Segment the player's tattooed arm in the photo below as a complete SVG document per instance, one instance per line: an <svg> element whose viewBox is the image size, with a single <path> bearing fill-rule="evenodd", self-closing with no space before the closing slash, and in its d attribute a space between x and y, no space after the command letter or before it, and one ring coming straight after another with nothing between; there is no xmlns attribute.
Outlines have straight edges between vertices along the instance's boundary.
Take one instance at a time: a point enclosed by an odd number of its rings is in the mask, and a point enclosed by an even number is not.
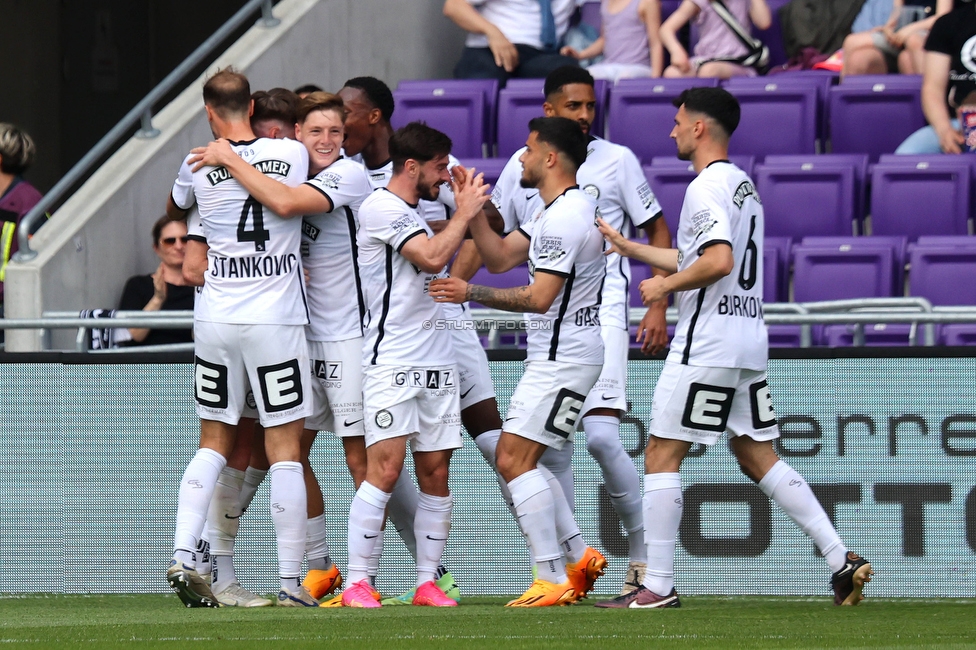
<svg viewBox="0 0 976 650"><path fill-rule="evenodd" d="M468 284L465 298L494 308L514 312L536 312L536 305L529 287L525 286L505 289L500 289L478 285Z"/></svg>
<svg viewBox="0 0 976 650"><path fill-rule="evenodd" d="M555 274L539 271L532 285L503 289L469 284L458 278L448 278L432 280L428 292L435 301L460 303L471 300L492 308L514 312L546 313L566 281L563 277Z"/></svg>

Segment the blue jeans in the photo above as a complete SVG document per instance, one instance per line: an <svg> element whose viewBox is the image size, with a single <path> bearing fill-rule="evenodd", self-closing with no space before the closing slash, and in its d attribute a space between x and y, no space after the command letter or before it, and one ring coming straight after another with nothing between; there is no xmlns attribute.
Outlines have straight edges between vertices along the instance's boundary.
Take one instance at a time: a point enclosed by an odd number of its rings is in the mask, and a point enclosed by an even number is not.
<svg viewBox="0 0 976 650"><path fill-rule="evenodd" d="M899 145L895 152L897 154L938 154L942 153L938 136L932 126L925 126L912 134ZM959 120L952 120L952 127L958 130L960 126Z"/></svg>
<svg viewBox="0 0 976 650"><path fill-rule="evenodd" d="M489 48L464 48L462 56L454 70L454 78L465 79L498 79L502 87L510 77L523 78L546 78L553 70L566 65L576 66L580 65L574 58L561 55L557 52L539 50L526 45L516 44L519 55L519 66L510 74L503 68L495 65L494 57Z"/></svg>

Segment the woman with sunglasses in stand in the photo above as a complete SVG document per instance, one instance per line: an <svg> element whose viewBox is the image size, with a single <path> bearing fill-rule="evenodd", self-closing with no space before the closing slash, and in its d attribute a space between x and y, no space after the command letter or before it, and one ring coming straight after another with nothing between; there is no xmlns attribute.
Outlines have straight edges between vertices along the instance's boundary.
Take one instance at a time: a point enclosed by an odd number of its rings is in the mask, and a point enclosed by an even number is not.
<svg viewBox="0 0 976 650"><path fill-rule="evenodd" d="M182 268L187 238L187 227L185 221L163 216L154 225L152 230L153 248L161 262L153 274L132 276L126 283L120 302L119 309L128 311L193 310L194 300L194 288L186 285L183 279ZM191 329L165 329L129 328L132 339L130 346L153 345L192 342Z"/></svg>

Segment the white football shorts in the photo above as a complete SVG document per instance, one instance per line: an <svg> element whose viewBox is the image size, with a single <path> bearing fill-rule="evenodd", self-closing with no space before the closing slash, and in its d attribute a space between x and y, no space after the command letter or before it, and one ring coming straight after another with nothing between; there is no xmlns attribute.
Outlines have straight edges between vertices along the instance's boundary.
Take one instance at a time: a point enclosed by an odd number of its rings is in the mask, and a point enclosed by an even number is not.
<svg viewBox="0 0 976 650"><path fill-rule="evenodd" d="M362 337L339 341L308 341L309 358L312 377L311 384L312 414L306 418L305 428L318 431L332 431L339 437L364 436L363 419L362 377L363 341Z"/></svg>
<svg viewBox="0 0 976 650"><path fill-rule="evenodd" d="M599 377L593 388L588 394L584 403L582 411L583 415L596 408L605 408L617 410L626 413L628 409L626 390L629 346L629 331L615 327L603 326L601 330L601 335L604 345L604 363Z"/></svg>

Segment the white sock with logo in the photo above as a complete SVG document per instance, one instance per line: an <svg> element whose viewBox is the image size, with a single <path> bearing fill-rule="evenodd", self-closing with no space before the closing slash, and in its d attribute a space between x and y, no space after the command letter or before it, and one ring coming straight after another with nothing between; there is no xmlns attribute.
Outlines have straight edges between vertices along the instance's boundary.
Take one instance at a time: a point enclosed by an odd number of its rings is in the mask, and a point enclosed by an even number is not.
<svg viewBox="0 0 976 650"><path fill-rule="evenodd" d="M451 495L442 497L430 495L420 492L414 528L417 539L417 586L436 579L436 575L450 531L453 500Z"/></svg>
<svg viewBox="0 0 976 650"><path fill-rule="evenodd" d="M357 491L351 504L348 525L348 585L353 584L369 577L369 559L378 538L383 534L382 529L387 505L392 495L364 481Z"/></svg>
<svg viewBox="0 0 976 650"><path fill-rule="evenodd" d="M213 586L214 593L219 593L236 580L233 564L234 547L239 528L240 506L240 491L244 478L244 472L230 467L225 467L218 477L215 489L212 496L208 515L209 537L211 541L211 555L214 559ZM216 557L224 558L217 563Z"/></svg>
<svg viewBox="0 0 976 650"><path fill-rule="evenodd" d="M174 558L190 566L195 567L195 550L204 527L211 499L220 473L226 464L226 459L216 451L201 447L188 464L180 482L174 541Z"/></svg>
<svg viewBox="0 0 976 650"><path fill-rule="evenodd" d="M644 530L640 484L640 479L635 465L622 446L619 433L620 420L612 416L586 416L582 420L587 439L587 449L601 467L604 483L614 509L628 535L630 560L636 562L646 562L647 558L644 540Z"/></svg>
<svg viewBox="0 0 976 650"><path fill-rule="evenodd" d="M647 549L647 568L643 585L656 594L663 596L669 595L674 586L674 559L677 535L683 510L683 500L680 473L657 473L644 475L643 515L644 519L645 541Z"/></svg>
<svg viewBox="0 0 976 650"><path fill-rule="evenodd" d="M518 476L507 484L513 499L514 507L531 546L539 578L557 584L567 582L565 566L560 548L555 525L555 511L551 489L546 479L537 468Z"/></svg>
<svg viewBox="0 0 976 650"><path fill-rule="evenodd" d="M258 489L268 472L269 471L259 469L249 466L246 470L244 476L244 480L241 491L240 502L240 509L242 513L249 507Z"/></svg>
<svg viewBox="0 0 976 650"><path fill-rule="evenodd" d="M567 562L574 563L580 561L587 548L578 525L562 491L561 485L548 468L539 464L538 470L548 482L552 495L556 528L558 542Z"/></svg>
<svg viewBox="0 0 976 650"><path fill-rule="evenodd" d="M307 503L302 464L296 461L280 461L270 466L270 509L276 535L278 556L279 574L284 588L294 589L301 575L301 565L304 554L307 529Z"/></svg>
<svg viewBox="0 0 976 650"><path fill-rule="evenodd" d="M324 514L307 519L307 527L305 553L308 564L310 570L328 570L331 566L330 549L327 540L327 528Z"/></svg>
<svg viewBox="0 0 976 650"><path fill-rule="evenodd" d="M539 464L545 466L559 482L566 500L572 512L575 512L575 494L574 477L572 465L572 460L574 452L574 444L573 440L567 440L562 449L547 448L540 459Z"/></svg>
<svg viewBox="0 0 976 650"><path fill-rule="evenodd" d="M832 572L840 570L845 565L847 550L823 508L804 479L793 468L780 459L763 477L759 482L759 488L769 497L812 539L825 558Z"/></svg>
<svg viewBox="0 0 976 650"><path fill-rule="evenodd" d="M416 561L417 555L417 542L414 527L419 498L419 493L405 465L401 471L390 498L387 511L390 520L393 524L407 549Z"/></svg>

